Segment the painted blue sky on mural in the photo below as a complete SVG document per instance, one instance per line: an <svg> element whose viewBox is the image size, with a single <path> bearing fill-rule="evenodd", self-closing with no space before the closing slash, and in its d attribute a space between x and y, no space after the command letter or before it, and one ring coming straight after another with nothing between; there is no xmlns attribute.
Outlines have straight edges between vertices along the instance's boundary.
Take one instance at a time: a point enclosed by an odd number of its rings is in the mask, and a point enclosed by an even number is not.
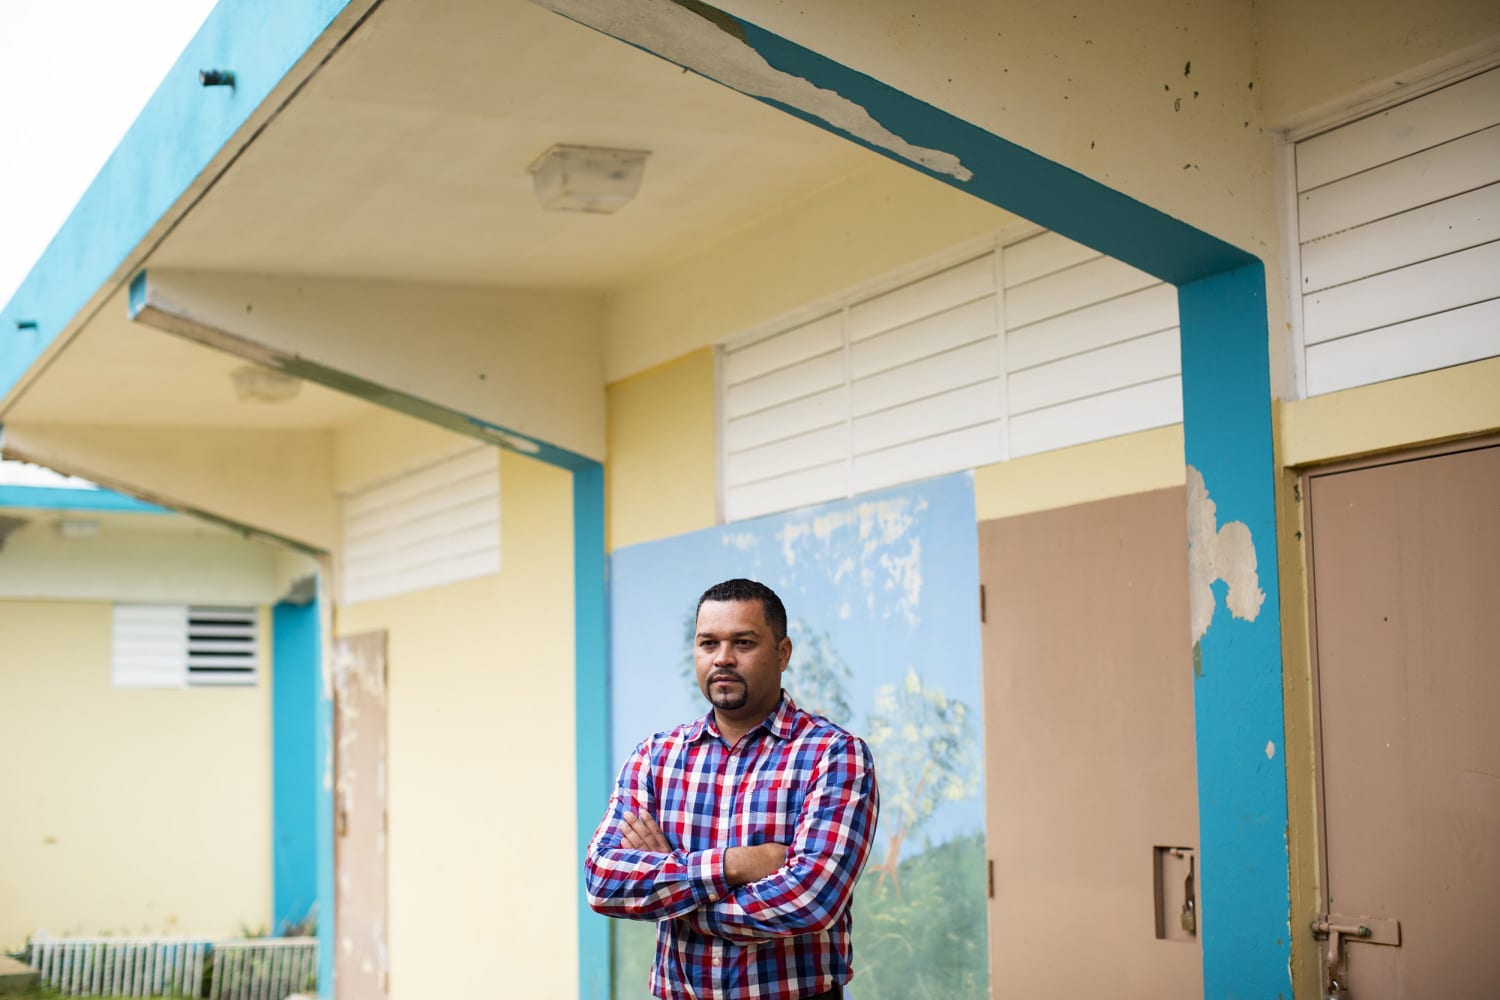
<svg viewBox="0 0 1500 1000"><path fill-rule="evenodd" d="M885 743L875 747L885 806L881 829L888 835L897 827L891 809L898 755L923 756L911 782L937 801L915 826L901 854L983 829L980 637L979 638L977 540L972 481L967 473L617 550L611 558L611 754L617 767L639 739L701 715L708 709L689 677L689 623L697 597L710 584L736 576L756 578L778 591L787 607L795 646L785 686L801 704L828 705L842 696L848 720L835 719L866 739L885 731ZM922 719L907 719L914 692L932 717L925 725L963 729L965 751L950 763L946 782L937 778L924 753L910 749L926 746ZM896 718L915 723L891 728Z"/></svg>

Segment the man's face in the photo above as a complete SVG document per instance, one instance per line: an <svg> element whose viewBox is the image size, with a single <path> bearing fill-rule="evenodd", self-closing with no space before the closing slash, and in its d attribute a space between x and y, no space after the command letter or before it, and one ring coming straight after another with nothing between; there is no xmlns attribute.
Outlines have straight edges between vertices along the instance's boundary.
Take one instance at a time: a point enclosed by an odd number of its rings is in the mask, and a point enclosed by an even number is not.
<svg viewBox="0 0 1500 1000"><path fill-rule="evenodd" d="M759 600L747 601L705 601L698 610L695 634L695 656L696 674L700 689L721 716L736 720L758 721L774 709L779 699L782 673L788 664L792 646L788 638L775 639Z"/></svg>

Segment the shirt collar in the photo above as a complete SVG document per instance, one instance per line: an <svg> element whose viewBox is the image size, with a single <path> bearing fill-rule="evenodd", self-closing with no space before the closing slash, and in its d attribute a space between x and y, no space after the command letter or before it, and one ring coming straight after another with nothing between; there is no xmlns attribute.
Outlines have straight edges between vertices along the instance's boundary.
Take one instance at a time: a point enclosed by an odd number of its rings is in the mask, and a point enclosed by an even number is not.
<svg viewBox="0 0 1500 1000"><path fill-rule="evenodd" d="M766 719L750 732L753 733L762 728L777 738L783 740L790 739L795 730L795 717L800 713L790 695L783 690L779 704ZM695 742L708 735L718 738L722 738L714 717L714 713L711 708L704 716L694 722L684 735L687 743Z"/></svg>

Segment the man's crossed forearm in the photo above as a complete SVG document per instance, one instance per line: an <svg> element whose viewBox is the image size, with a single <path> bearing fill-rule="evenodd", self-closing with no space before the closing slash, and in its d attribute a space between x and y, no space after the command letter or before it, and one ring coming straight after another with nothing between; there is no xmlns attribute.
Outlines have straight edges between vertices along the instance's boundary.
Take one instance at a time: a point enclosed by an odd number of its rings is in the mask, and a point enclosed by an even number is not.
<svg viewBox="0 0 1500 1000"><path fill-rule="evenodd" d="M785 865L789 851L788 845L773 842L759 845L731 847L724 852L723 869L725 881L733 887L760 880L773 874ZM651 814L626 811L623 816L622 846L634 850L670 853L673 849Z"/></svg>

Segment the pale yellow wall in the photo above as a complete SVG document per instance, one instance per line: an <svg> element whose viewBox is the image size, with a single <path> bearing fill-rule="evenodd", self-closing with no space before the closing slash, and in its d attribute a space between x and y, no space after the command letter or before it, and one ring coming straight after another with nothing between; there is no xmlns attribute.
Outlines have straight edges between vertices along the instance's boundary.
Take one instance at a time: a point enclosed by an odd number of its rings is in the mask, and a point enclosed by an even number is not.
<svg viewBox="0 0 1500 1000"><path fill-rule="evenodd" d="M611 383L704 346L720 342L757 325L1003 227L1015 217L906 168L881 160L834 184L787 204L777 213L644 280L611 293L605 301L605 378Z"/></svg>
<svg viewBox="0 0 1500 1000"><path fill-rule="evenodd" d="M249 604L274 604L283 593L278 547L184 515L104 512L6 509L0 515L26 519L28 523L8 537L0 554L0 598ZM64 538L56 526L64 520L96 524L95 537Z"/></svg>
<svg viewBox="0 0 1500 1000"><path fill-rule="evenodd" d="M361 418L335 429L334 488L345 495L477 446L478 441L394 411L372 407Z"/></svg>
<svg viewBox="0 0 1500 1000"><path fill-rule="evenodd" d="M1302 400L1285 402L1278 408L1282 465L1297 467L1500 429L1500 359L1491 359Z"/></svg>
<svg viewBox="0 0 1500 1000"><path fill-rule="evenodd" d="M571 482L570 474L511 453L502 456L502 571L496 575L336 609L336 634L387 629L389 657L389 923L391 994L394 999L496 995L496 975L504 976L504 995L533 998L575 998L578 884L575 839L575 790Z"/></svg>
<svg viewBox="0 0 1500 1000"><path fill-rule="evenodd" d="M606 480L607 548L614 549L712 526L716 521L716 442L714 353L705 348L610 385L607 391L609 430Z"/></svg>
<svg viewBox="0 0 1500 1000"><path fill-rule="evenodd" d="M1404 0L1363 0L1356 5L1344 0L1258 0L1257 14L1259 78L1263 80L1262 102L1266 120L1275 125L1373 86L1390 85L1398 77L1408 84L1413 82L1406 71L1486 41L1500 49L1500 5L1484 0L1453 0L1432 4L1419 4Z"/></svg>
<svg viewBox="0 0 1500 1000"><path fill-rule="evenodd" d="M1185 484L1185 473L1182 428L1179 424L1010 460L976 469L974 481L976 511L979 520L1005 517Z"/></svg>
<svg viewBox="0 0 1500 1000"><path fill-rule="evenodd" d="M56 934L195 933L230 936L269 925L271 903L271 791L269 621L262 614L260 683L252 688L201 688L185 690L120 690L110 687L110 604L0 600L0 759L5 762L0 809L0 949L14 948L40 928Z"/></svg>

